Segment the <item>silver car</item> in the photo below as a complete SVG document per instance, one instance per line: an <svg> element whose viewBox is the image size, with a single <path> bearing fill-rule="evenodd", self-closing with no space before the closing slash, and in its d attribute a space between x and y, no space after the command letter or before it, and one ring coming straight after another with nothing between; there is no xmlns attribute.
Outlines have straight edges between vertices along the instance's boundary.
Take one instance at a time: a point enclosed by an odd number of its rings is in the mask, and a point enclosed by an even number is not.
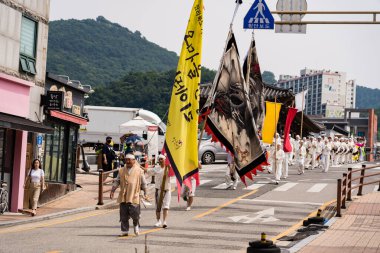
<svg viewBox="0 0 380 253"><path fill-rule="evenodd" d="M222 148L221 144L218 142L212 142L211 140L211 136L205 134L202 136L202 140L201 143L199 147L199 155L198 159L203 163L201 164L210 164L216 161L217 160L223 160L227 161L227 153L224 148Z"/></svg>

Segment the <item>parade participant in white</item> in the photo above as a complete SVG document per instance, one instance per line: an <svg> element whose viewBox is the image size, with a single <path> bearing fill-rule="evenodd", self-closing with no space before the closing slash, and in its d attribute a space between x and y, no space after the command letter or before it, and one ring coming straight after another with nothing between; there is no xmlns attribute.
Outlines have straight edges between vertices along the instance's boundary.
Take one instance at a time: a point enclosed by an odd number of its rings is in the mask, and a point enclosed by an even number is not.
<svg viewBox="0 0 380 253"><path fill-rule="evenodd" d="M166 157L161 153L158 157L159 165L152 168L145 169L149 176L155 176L155 194L156 212L156 216L157 222L154 226L159 227L167 228L167 220L168 210L170 209L171 195L171 186L169 177L167 171L165 180L163 193L164 195L161 207L159 204L159 200L162 188L163 181L165 173L165 163ZM160 219L161 209L163 214L163 220Z"/></svg>
<svg viewBox="0 0 380 253"><path fill-rule="evenodd" d="M227 166L227 170L225 176L227 188L231 188L234 190L236 190L238 183L238 179L239 177L237 172L235 168L234 160L233 156L229 153L227 155L227 161L228 165Z"/></svg>
<svg viewBox="0 0 380 253"><path fill-rule="evenodd" d="M306 149L304 145L302 139L299 143L299 147L297 151L295 153L297 163L298 167L298 174L300 175L304 173L304 165L306 153Z"/></svg>
<svg viewBox="0 0 380 253"><path fill-rule="evenodd" d="M275 183L278 184L281 178L282 170L282 166L285 156L285 154L281 147L281 143L278 143L276 147L275 158Z"/></svg>
<svg viewBox="0 0 380 253"><path fill-rule="evenodd" d="M321 157L322 153L322 150L324 146L324 144L322 140L322 138L323 137L319 136L317 137L317 141L315 145L316 145L316 156L315 167L320 167L323 165L320 162Z"/></svg>
<svg viewBox="0 0 380 253"><path fill-rule="evenodd" d="M330 164L330 154L332 149L331 144L328 140L325 140L325 142L322 151L321 161L323 168L322 172L328 172Z"/></svg>

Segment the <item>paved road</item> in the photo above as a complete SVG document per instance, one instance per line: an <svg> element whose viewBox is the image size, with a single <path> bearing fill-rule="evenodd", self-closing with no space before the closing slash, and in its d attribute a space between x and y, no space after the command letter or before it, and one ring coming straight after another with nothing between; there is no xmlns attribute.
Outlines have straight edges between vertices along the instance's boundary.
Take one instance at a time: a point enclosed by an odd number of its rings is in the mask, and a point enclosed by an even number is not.
<svg viewBox="0 0 380 253"><path fill-rule="evenodd" d="M302 176L296 175L296 168L291 168L288 178L278 185L272 184L272 174L261 173L256 177L254 183L248 182L247 188L240 183L237 190L229 190L223 189L224 176L226 164L205 165L201 172L201 185L197 190L194 206L191 211L185 211L185 203L181 200L178 204L176 192L173 192L172 204L169 216L169 229L155 228L151 225L155 224L154 211L154 205L142 210L141 227L142 233L138 238L134 236L119 238L119 217L117 209L99 210L65 217L48 221L0 229L0 252L137 252L144 252L145 242L145 234L147 234L147 244L150 252L182 252L244 252L249 241L258 239L261 232L266 232L269 238L277 238L323 204L336 198L336 181L346 169L345 167L335 167L328 173L323 173L318 170L308 171ZM367 186L363 192L373 191L375 186Z"/></svg>

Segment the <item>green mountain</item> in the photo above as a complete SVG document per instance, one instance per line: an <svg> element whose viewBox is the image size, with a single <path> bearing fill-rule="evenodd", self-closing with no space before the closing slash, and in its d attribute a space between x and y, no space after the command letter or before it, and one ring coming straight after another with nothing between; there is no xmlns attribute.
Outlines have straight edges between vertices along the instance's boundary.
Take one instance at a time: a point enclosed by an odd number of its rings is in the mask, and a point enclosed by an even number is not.
<svg viewBox="0 0 380 253"><path fill-rule="evenodd" d="M91 84L96 90L86 102L86 104L110 106L133 107L142 107L163 116L168 108L175 71L178 61L177 55L145 39L139 31L133 32L100 16L95 20L91 19L79 20L74 19L53 21L49 22L49 33L47 71L57 74L67 75L73 80L79 80L84 84ZM380 90L357 86L356 108L380 108ZM216 72L202 67L202 83L212 82ZM263 71L263 81L270 84L276 83L275 76L272 72Z"/></svg>
<svg viewBox="0 0 380 253"><path fill-rule="evenodd" d="M127 72L164 71L176 68L178 57L175 52L171 52L145 39L139 31L132 32L127 28L123 27L116 23L112 23L100 15L96 20L91 19L79 20L74 19L53 21L49 23L48 51L47 64L47 71L57 74L67 75L74 80L79 80L84 84L88 84L94 86L101 84L107 85L112 81L122 78Z"/></svg>
<svg viewBox="0 0 380 253"><path fill-rule="evenodd" d="M369 88L362 86L357 86L356 93L356 107L360 109L375 108L380 108L380 89L375 89Z"/></svg>

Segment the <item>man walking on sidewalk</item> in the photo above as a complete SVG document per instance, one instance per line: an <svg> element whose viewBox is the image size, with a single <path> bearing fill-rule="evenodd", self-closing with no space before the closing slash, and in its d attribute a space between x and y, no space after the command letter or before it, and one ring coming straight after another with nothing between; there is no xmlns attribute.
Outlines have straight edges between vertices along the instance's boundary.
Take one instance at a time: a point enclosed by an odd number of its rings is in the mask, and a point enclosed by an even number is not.
<svg viewBox="0 0 380 253"><path fill-rule="evenodd" d="M135 235L139 234L140 203L140 190L144 190L144 196L146 196L146 181L144 176L144 172L136 161L134 155L128 154L125 158L125 167L121 168L117 177L114 183L110 194L110 198L113 199L115 190L120 186L120 191L117 202L120 204L121 236L128 236L129 230L129 219L132 218L134 227L134 231Z"/></svg>

